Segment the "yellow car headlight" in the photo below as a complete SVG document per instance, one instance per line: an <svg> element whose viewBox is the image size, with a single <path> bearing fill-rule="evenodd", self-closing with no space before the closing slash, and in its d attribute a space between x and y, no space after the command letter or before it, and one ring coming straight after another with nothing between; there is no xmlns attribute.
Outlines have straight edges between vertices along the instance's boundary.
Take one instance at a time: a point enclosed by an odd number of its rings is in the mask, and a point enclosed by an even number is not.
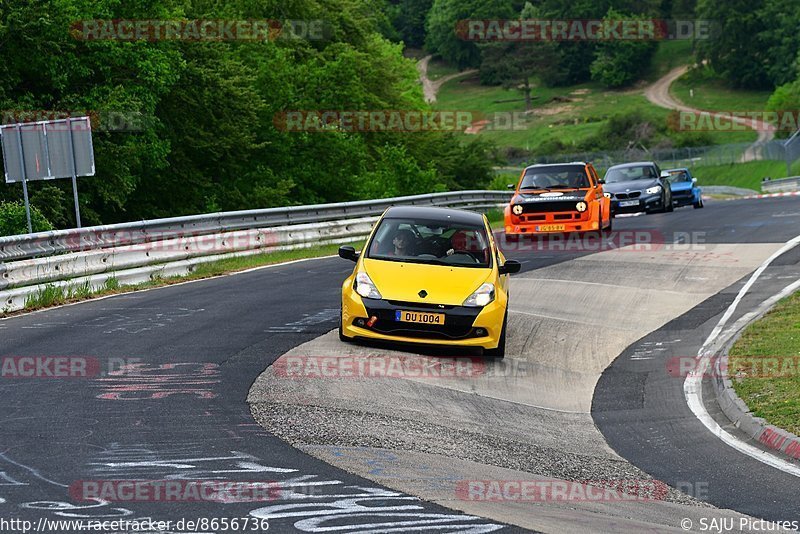
<svg viewBox="0 0 800 534"><path fill-rule="evenodd" d="M516 215L519 215L523 213L523 206L518 204L512 207L512 213Z"/></svg>
<svg viewBox="0 0 800 534"><path fill-rule="evenodd" d="M356 276L354 286L355 291L362 297L376 299L381 299L382 297L379 291L366 272L360 270Z"/></svg>
<svg viewBox="0 0 800 534"><path fill-rule="evenodd" d="M482 307L487 305L495 299L495 288L493 284L489 283L484 283L464 301L463 306L470 307Z"/></svg>
<svg viewBox="0 0 800 534"><path fill-rule="evenodd" d="M581 201L576 204L576 208L578 212L582 212L586 211L587 207L587 206L586 202Z"/></svg>

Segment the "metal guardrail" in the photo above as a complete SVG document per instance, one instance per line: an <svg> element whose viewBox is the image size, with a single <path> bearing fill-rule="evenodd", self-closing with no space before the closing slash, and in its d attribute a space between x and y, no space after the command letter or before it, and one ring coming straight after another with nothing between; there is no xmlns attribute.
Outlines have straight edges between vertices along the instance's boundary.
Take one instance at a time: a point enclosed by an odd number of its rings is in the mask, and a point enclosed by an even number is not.
<svg viewBox="0 0 800 534"><path fill-rule="evenodd" d="M134 284L158 277L188 274L199 264L220 259L280 250L303 248L319 244L351 242L367 236L378 216L388 207L394 205L429 205L481 209L495 207L510 200L511 191L466 191L346 203L221 213L17 236L1 238L0 275L0 313L23 309L28 299L49 285L58 287L87 285L96 290L113 277L121 285Z"/></svg>
<svg viewBox="0 0 800 534"><path fill-rule="evenodd" d="M800 191L800 176L796 176L780 179L763 180L761 184L762 190L767 193Z"/></svg>
<svg viewBox="0 0 800 534"><path fill-rule="evenodd" d="M71 252L75 252L142 243L190 235L194 236L246 229L262 228L379 215L387 208L394 205L421 205L463 207L475 207L506 202L511 198L511 192L474 190L470 191L437 193L373 200L216 213L82 228L4 237L0 237L0 262Z"/></svg>

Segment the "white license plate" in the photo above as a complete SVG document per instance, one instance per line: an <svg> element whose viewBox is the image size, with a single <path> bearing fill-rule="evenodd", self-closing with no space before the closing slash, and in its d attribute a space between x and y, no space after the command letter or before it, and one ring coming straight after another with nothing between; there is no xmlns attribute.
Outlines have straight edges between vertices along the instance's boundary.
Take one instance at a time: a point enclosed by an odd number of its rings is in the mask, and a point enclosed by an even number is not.
<svg viewBox="0 0 800 534"><path fill-rule="evenodd" d="M628 201L620 201L619 204L620 207L624 207L635 206L639 205L639 201L637 200L630 200Z"/></svg>

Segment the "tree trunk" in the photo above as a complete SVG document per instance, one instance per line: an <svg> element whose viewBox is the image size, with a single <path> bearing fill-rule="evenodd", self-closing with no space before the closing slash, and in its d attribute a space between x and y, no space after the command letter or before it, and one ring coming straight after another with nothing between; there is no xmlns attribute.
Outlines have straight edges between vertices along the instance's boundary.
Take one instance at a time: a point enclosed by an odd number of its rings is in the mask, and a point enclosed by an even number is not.
<svg viewBox="0 0 800 534"><path fill-rule="evenodd" d="M526 112L532 111L532 106L531 89L528 77L525 77L524 89L525 97L525 108Z"/></svg>

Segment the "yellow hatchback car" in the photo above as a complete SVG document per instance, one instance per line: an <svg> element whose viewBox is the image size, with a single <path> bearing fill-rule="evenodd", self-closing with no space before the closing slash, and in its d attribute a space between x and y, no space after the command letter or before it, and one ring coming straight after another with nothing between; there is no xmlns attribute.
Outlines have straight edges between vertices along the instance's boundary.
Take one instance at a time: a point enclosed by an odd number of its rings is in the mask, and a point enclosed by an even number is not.
<svg viewBox="0 0 800 534"><path fill-rule="evenodd" d="M357 262L353 272L343 283L339 337L344 341L362 338L415 344L480 347L488 357L503 358L505 349L508 297L508 275L520 271L520 262L506 259L498 249L486 217L477 213L456 209L429 207L393 207L386 210L372 231L363 250L359 255L352 246L340 247L338 256Z"/></svg>

